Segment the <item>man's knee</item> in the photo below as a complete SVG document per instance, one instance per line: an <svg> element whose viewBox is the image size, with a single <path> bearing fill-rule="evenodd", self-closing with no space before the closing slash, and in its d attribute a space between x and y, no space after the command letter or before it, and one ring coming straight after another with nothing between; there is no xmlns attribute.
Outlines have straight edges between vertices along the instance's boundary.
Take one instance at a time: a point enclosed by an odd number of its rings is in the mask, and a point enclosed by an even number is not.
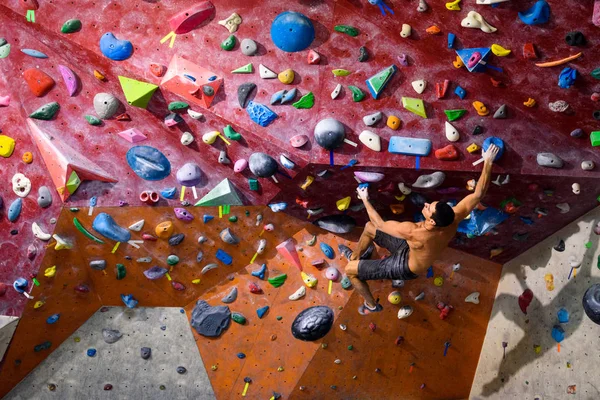
<svg viewBox="0 0 600 400"><path fill-rule="evenodd" d="M358 262L354 261L351 261L346 265L345 270L346 275L350 278L356 277L358 273Z"/></svg>
<svg viewBox="0 0 600 400"><path fill-rule="evenodd" d="M365 232L367 232L370 236L374 237L376 232L376 226L370 221L368 221L365 226Z"/></svg>

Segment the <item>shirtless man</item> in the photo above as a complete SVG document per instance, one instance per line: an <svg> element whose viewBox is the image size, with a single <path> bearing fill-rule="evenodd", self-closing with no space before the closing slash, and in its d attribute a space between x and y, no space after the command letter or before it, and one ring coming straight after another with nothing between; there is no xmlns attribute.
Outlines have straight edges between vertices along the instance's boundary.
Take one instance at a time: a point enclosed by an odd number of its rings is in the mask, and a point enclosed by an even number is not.
<svg viewBox="0 0 600 400"><path fill-rule="evenodd" d="M388 279L393 280L408 280L415 279L429 267L440 255L454 236L460 223L475 209L486 193L490 182L493 162L499 150L496 146L492 145L483 154L484 164L481 176L473 193L467 196L454 207L442 202L425 203L422 211L425 221L416 223L410 222L384 221L369 201L367 188L357 188L357 195L363 201L370 220L366 225L358 243L356 251L351 252L348 248L346 254L349 260L345 272L360 295L364 298L364 302L359 308L359 313L363 315L382 310L382 306L373 298L366 280ZM371 253L366 251L373 242L389 250L391 255L383 259L375 260L359 259L359 255ZM412 309L408 307L400 310L397 317L401 318L411 315Z"/></svg>

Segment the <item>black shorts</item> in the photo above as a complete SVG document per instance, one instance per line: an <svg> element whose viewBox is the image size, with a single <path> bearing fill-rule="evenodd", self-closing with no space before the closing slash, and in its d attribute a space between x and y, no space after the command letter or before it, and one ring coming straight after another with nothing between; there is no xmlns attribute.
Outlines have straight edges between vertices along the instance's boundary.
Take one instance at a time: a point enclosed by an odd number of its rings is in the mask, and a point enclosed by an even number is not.
<svg viewBox="0 0 600 400"><path fill-rule="evenodd" d="M405 240L395 237L381 231L377 230L374 240L376 244L390 251L391 255L383 259L375 260L360 260L358 266L358 279L363 280L378 280L382 279L397 280L410 280L415 279L419 276L415 274L408 268L410 248Z"/></svg>

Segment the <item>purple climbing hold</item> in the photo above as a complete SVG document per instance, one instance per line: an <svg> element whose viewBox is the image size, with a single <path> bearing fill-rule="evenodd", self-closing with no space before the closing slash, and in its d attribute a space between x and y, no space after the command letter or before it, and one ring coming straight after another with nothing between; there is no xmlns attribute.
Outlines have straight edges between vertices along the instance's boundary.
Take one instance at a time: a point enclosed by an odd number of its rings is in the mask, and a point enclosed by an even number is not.
<svg viewBox="0 0 600 400"><path fill-rule="evenodd" d="M186 210L183 208L175 208L174 211L177 218L183 221L190 221L194 220L194 216Z"/></svg>
<svg viewBox="0 0 600 400"><path fill-rule="evenodd" d="M178 183L183 186L189 187L193 187L199 184L202 180L202 172L200 168L197 164L193 163L186 163L177 171L176 176Z"/></svg>
<svg viewBox="0 0 600 400"><path fill-rule="evenodd" d="M157 266L154 266L149 269L144 271L143 273L147 278L151 280L155 280L160 278L164 276L168 271L167 269Z"/></svg>
<svg viewBox="0 0 600 400"><path fill-rule="evenodd" d="M219 306L213 307L203 300L199 300L193 310L190 325L196 330L198 334L209 337L217 337L221 335L221 333L229 327L231 318L231 313L228 306Z"/></svg>

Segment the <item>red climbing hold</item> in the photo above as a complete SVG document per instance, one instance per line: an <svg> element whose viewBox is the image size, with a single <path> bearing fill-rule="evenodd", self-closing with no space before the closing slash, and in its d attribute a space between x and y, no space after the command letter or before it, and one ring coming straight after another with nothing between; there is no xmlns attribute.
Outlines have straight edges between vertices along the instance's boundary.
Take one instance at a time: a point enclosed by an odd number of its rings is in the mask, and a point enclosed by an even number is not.
<svg viewBox="0 0 600 400"><path fill-rule="evenodd" d="M142 239L144 240L153 241L157 241L157 237L156 237L152 235L147 233L143 233L142 235Z"/></svg>
<svg viewBox="0 0 600 400"><path fill-rule="evenodd" d="M372 321L370 324L369 322L369 328L373 333L376 329L376 323L375 325Z"/></svg>
<svg viewBox="0 0 600 400"><path fill-rule="evenodd" d="M214 5L209 1L203 1L175 15L169 20L169 24L173 32L177 34L184 34L189 32L205 21L212 17L214 15L215 9Z"/></svg>
<svg viewBox="0 0 600 400"><path fill-rule="evenodd" d="M450 144L442 148L435 151L435 156L437 159L446 161L457 160L459 156L457 148L453 145Z"/></svg>
<svg viewBox="0 0 600 400"><path fill-rule="evenodd" d="M180 282L172 281L172 287L176 290L181 291L185 290L185 286L181 283Z"/></svg>
<svg viewBox="0 0 600 400"><path fill-rule="evenodd" d="M499 80L493 79L495 78L490 78L490 80L493 86L496 87L501 87L503 86L503 82Z"/></svg>
<svg viewBox="0 0 600 400"><path fill-rule="evenodd" d="M158 77L162 77L166 71L166 67L162 65L154 63L151 63L150 66L150 70L152 74Z"/></svg>
<svg viewBox="0 0 600 400"><path fill-rule="evenodd" d="M594 102L600 101L600 93L594 92L590 97L592 101L596 101Z"/></svg>
<svg viewBox="0 0 600 400"><path fill-rule="evenodd" d="M437 83L435 84L436 94L437 98L440 99L444 97L446 93L449 86L449 80L444 80L444 82L442 83Z"/></svg>
<svg viewBox="0 0 600 400"><path fill-rule="evenodd" d="M300 198L296 198L296 203L302 207L306 209L307 207L308 209L308 200L305 200Z"/></svg>
<svg viewBox="0 0 600 400"><path fill-rule="evenodd" d="M38 10L39 6L38 1L36 0L21 0L20 2L25 10Z"/></svg>
<svg viewBox="0 0 600 400"><path fill-rule="evenodd" d="M309 62L307 63L312 65L317 64L319 63L321 58L320 56L317 52L313 50L309 50L307 60Z"/></svg>
<svg viewBox="0 0 600 400"><path fill-rule="evenodd" d="M404 337L402 336L398 336L395 341L395 345L400 345L404 341Z"/></svg>
<svg viewBox="0 0 600 400"><path fill-rule="evenodd" d="M440 310L440 319L444 320L445 319L447 318L450 312L453 308L451 305L448 305L442 302L439 302L437 305L438 310Z"/></svg>
<svg viewBox="0 0 600 400"><path fill-rule="evenodd" d="M113 387L114 386L110 384L106 384L104 387L105 392L106 391L110 391Z"/></svg>
<svg viewBox="0 0 600 400"><path fill-rule="evenodd" d="M36 68L32 68L24 71L23 76L33 94L39 97L44 95L54 86L55 82L50 76Z"/></svg>
<svg viewBox="0 0 600 400"><path fill-rule="evenodd" d="M90 290L89 286L88 286L85 284L81 284L74 287L74 290L79 293L88 293Z"/></svg>
<svg viewBox="0 0 600 400"><path fill-rule="evenodd" d="M525 58L534 60L538 58L533 43L526 43L523 48L523 55Z"/></svg>
<svg viewBox="0 0 600 400"><path fill-rule="evenodd" d="M116 115L116 120L123 121L131 121L131 120L130 116L126 113L124 113L117 116Z"/></svg>
<svg viewBox="0 0 600 400"><path fill-rule="evenodd" d="M523 293L523 294L519 296L518 301L519 306L521 310L524 314L527 314L527 309L530 304L532 301L533 297L533 293L530 289L526 289Z"/></svg>
<svg viewBox="0 0 600 400"><path fill-rule="evenodd" d="M250 283L249 283L248 287L251 293L256 294L261 294L262 292L262 290L256 283L252 282Z"/></svg>

